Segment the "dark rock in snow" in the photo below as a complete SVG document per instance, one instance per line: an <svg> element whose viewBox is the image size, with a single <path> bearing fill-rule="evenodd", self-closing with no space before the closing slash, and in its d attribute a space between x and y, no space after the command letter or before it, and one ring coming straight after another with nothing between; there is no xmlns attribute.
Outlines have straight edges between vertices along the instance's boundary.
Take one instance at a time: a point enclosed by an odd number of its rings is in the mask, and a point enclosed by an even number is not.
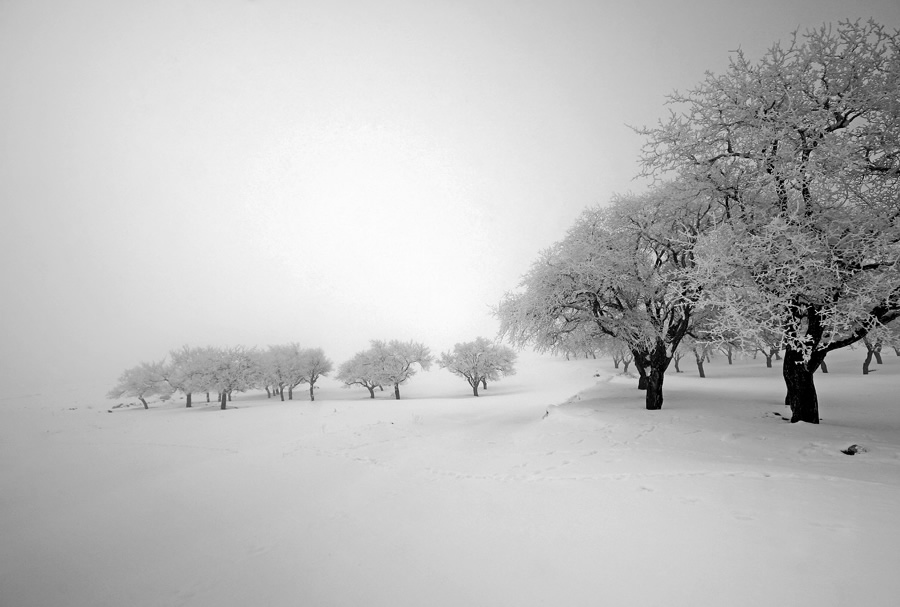
<svg viewBox="0 0 900 607"><path fill-rule="evenodd" d="M867 450L863 447L857 444L853 444L846 449L840 451L847 455L854 455L858 453L865 453Z"/></svg>

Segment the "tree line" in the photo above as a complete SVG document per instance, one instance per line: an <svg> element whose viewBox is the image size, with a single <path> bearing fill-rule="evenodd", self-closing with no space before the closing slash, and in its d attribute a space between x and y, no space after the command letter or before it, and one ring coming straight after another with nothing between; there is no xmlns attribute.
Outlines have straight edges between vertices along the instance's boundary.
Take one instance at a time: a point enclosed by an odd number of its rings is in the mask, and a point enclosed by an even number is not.
<svg viewBox="0 0 900 607"><path fill-rule="evenodd" d="M687 92L669 95L670 115L655 126L634 129L646 139L640 157L643 175L655 180L645 192L615 195L607 204L585 210L563 239L540 254L516 291L507 294L497 309L502 335L516 345L563 351L571 344L613 338L631 353L650 410L662 408L664 375L683 344L733 344L748 351L783 352L782 371L792 421L819 422L819 409L814 377L828 353L870 339L900 314L900 35L877 24L847 21L798 34L785 44L775 44L755 63L737 50L723 74L711 74Z"/></svg>
<svg viewBox="0 0 900 607"><path fill-rule="evenodd" d="M214 392L221 409L226 409L233 393L257 389L266 391L267 398L293 399L295 389L302 385L307 385L310 401L315 401L316 381L334 371L334 365L321 348L303 348L297 343L269 346L264 350L239 346L222 348L185 346L169 353L167 359L141 363L124 371L115 387L106 395L112 399L127 397L137 398L145 409L149 408L147 399L155 395L166 401L178 391L184 395L187 409L192 407L192 394L205 394L207 403ZM375 398L375 389L393 388L395 398L400 400L400 388L420 370L428 370L435 361L429 349L419 342L386 341L373 340L367 350L359 352L338 367L335 378L347 387L358 386L368 389L371 398ZM512 349L480 337L474 341L456 344L452 350L442 353L437 362L439 366L466 380L472 388L474 396L478 396L478 387L487 388L488 383L515 373L516 354Z"/></svg>

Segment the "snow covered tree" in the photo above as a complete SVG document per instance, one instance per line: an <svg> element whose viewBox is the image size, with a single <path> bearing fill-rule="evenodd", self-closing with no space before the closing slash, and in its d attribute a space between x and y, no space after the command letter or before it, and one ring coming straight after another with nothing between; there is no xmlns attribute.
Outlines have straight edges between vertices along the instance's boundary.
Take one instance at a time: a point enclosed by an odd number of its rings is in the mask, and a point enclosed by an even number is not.
<svg viewBox="0 0 900 607"><path fill-rule="evenodd" d="M852 344L900 314L900 273L898 269L900 231L900 33L888 31L876 23L844 22L796 35L788 45L776 44L755 64L738 50L724 75L708 74L705 80L689 92L670 96L678 111L656 127L639 130L647 137L642 159L647 173L657 175L673 171L703 177L720 195L724 219L697 249L696 259L702 303L725 309L724 319L748 341L759 340L759 334L774 333L784 349L783 376L793 421L819 422L818 403L813 377L828 352Z"/></svg>
<svg viewBox="0 0 900 607"><path fill-rule="evenodd" d="M146 398L155 395L166 395L171 394L171 389L165 379L166 373L165 359L157 362L142 362L136 366L125 370L119 378L117 385L107 393L107 398L114 399L125 397L133 397L138 399L143 405L145 409L149 409Z"/></svg>
<svg viewBox="0 0 900 607"><path fill-rule="evenodd" d="M452 373L467 380L473 391L474 396L479 396L478 388L481 383L486 389L487 381L497 381L503 376L511 375L515 373L514 365L517 355L512 349L480 337L474 341L455 344L453 350L441 354L438 364Z"/></svg>
<svg viewBox="0 0 900 607"><path fill-rule="evenodd" d="M333 362L325 356L324 351L320 348L310 348L302 351L301 354L300 376L303 383L309 383L309 388L310 400L314 402L315 398L314 390L316 383L320 377L328 375L333 369Z"/></svg>
<svg viewBox="0 0 900 607"><path fill-rule="evenodd" d="M336 379L342 382L347 387L354 385L358 385L366 388L370 394L370 398L374 399L375 395L374 390L381 387L381 380L380 369L375 363L370 350L356 353L350 360L346 361L339 366Z"/></svg>
<svg viewBox="0 0 900 607"><path fill-rule="evenodd" d="M255 349L247 349L242 346L214 349L211 363L210 386L220 393L220 408L224 411L229 396L235 391L245 391L258 385L261 375L261 370L259 364L259 358Z"/></svg>
<svg viewBox="0 0 900 607"><path fill-rule="evenodd" d="M521 282L521 292L506 295L497 310L501 325L500 333L517 346L530 345L539 350L551 350L567 340L567 335L590 324L601 333L627 344L633 353L640 380L639 387L646 389L646 408L653 411L662 407L664 374L678 345L691 326L696 296L684 272L693 265L692 249L697 237L714 219L710 212L713 203L707 194L686 181L660 185L641 195L617 196L609 207L598 207L585 211L563 240L544 252Z"/></svg>
<svg viewBox="0 0 900 607"><path fill-rule="evenodd" d="M165 369L165 379L173 390L177 390L185 394L186 402L186 408L192 407L192 393L205 390L210 381L211 363L212 357L210 348L190 347L186 345L181 348L170 352L170 363Z"/></svg>
<svg viewBox="0 0 900 607"><path fill-rule="evenodd" d="M406 342L395 340L388 342L373 340L370 349L372 363L377 370L376 380L379 385L393 385L395 398L400 399L399 386L405 383L418 372L417 366L423 370L428 370L433 360L429 348L420 343L412 341Z"/></svg>

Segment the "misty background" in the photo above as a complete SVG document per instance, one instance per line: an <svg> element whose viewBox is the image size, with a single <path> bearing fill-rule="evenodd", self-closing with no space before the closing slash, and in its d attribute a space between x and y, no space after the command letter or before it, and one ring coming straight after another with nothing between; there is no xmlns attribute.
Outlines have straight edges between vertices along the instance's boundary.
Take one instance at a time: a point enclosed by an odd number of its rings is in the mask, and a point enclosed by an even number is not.
<svg viewBox="0 0 900 607"><path fill-rule="evenodd" d="M794 31L849 18L900 28L898 0L694 1L684 2L338 1L55 2L0 0L0 290L0 381L7 393L18 394L89 383L110 387L121 370L185 344L261 346L296 341L305 347L321 347L337 364L376 339L416 339L438 352L458 342L497 333L490 308L520 280L540 250L559 240L585 206L605 202L615 192L640 191L645 183L636 179L641 138L628 128L653 123L666 114L665 94L697 84L707 70L720 73L737 47L753 58Z"/></svg>

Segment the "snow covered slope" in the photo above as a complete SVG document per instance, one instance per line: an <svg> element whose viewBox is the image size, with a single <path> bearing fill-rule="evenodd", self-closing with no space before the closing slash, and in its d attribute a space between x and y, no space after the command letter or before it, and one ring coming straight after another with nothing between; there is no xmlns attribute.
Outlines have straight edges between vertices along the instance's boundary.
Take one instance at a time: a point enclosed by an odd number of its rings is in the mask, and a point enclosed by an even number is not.
<svg viewBox="0 0 900 607"><path fill-rule="evenodd" d="M615 374L610 362L525 356L518 375L491 386L480 399L469 396L466 383L440 370L418 375L402 389L403 401L324 383L315 401L284 402L242 394L226 412L202 403L184 410L182 401L113 410L102 397L10 396L0 400L0 605L19 606L472 605L868 605L894 605L900 595L900 519L900 406L896 398L900 360L890 353L874 375L861 376L859 351L829 356L830 374L817 376L823 421L818 427L784 422L780 372L754 360L712 361L703 380L690 368L667 375L664 410L647 413L634 379ZM865 450L854 457L840 452L854 443Z"/></svg>

